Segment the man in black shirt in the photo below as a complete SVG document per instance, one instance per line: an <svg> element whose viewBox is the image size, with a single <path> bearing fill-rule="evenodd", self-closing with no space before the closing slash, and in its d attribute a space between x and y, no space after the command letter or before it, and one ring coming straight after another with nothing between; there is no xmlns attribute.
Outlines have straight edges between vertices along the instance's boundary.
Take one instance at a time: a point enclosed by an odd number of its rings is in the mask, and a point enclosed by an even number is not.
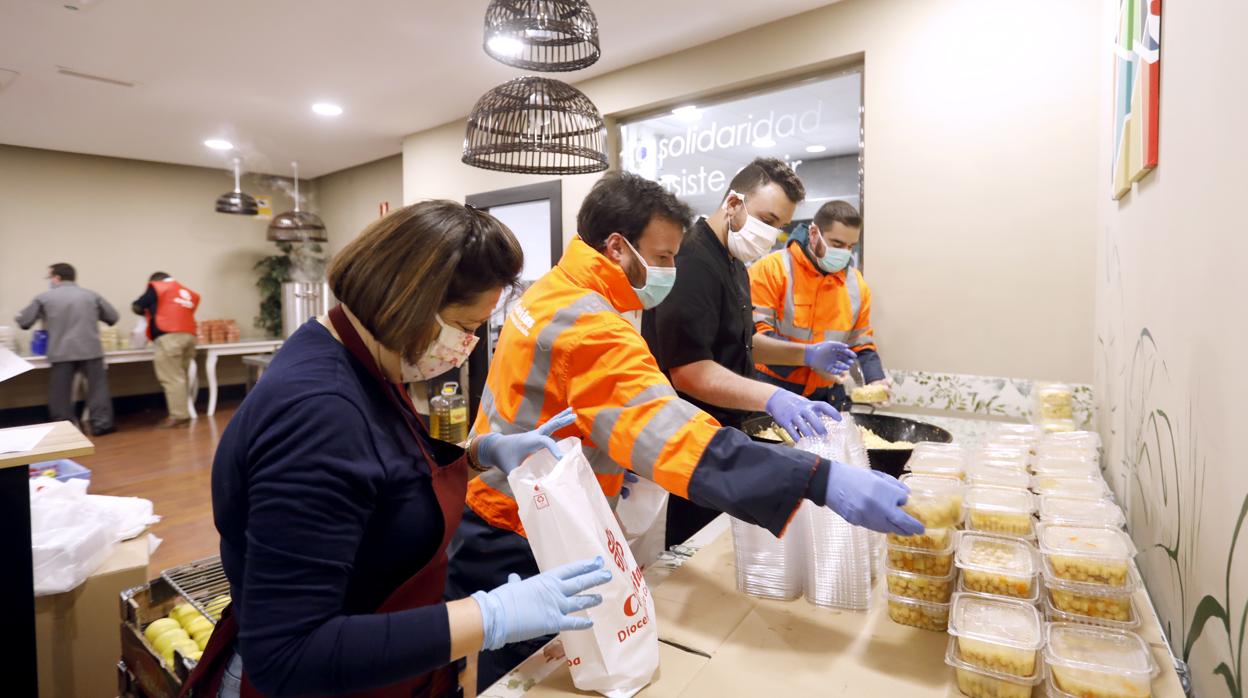
<svg viewBox="0 0 1248 698"><path fill-rule="evenodd" d="M755 361L785 365L809 365L836 375L847 371L854 354L843 344L832 342L806 346L765 336L756 337L746 265L769 253L782 227L789 223L806 190L789 165L774 158L758 158L735 175L719 210L697 221L676 258L677 275L673 290L663 303L643 315L642 332L660 366L682 397L708 412L724 425L737 428L750 413L765 411L794 438L825 433L822 417L840 418L827 402L815 402L753 378ZM669 502L667 545L682 542L718 514L674 497Z"/></svg>

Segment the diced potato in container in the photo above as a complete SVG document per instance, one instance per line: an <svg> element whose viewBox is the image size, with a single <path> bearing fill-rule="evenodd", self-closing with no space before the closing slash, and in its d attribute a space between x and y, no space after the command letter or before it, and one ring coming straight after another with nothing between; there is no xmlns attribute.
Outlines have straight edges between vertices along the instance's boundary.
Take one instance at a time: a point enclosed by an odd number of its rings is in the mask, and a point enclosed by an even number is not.
<svg viewBox="0 0 1248 698"><path fill-rule="evenodd" d="M1146 643L1134 633L1074 624L1054 623L1047 626L1045 658L1055 687L1067 693L1084 698L1149 698L1151 694L1151 680L1159 670Z"/></svg>
<svg viewBox="0 0 1248 698"><path fill-rule="evenodd" d="M897 623L935 632L946 632L948 625L950 603L937 604L900 597L888 594L888 613L891 620Z"/></svg>
<svg viewBox="0 0 1248 698"><path fill-rule="evenodd" d="M972 530L1028 538L1033 535L1033 523L1034 501L1030 492L1024 489L983 486L969 488L965 494L964 507L967 511L967 529Z"/></svg>
<svg viewBox="0 0 1248 698"><path fill-rule="evenodd" d="M958 594L953 597L948 632L956 638L958 658L978 668L999 672L1022 678L1034 678L1037 674L1039 654L1044 642L1042 618L1034 605L1021 601L991 599L974 594Z"/></svg>
<svg viewBox="0 0 1248 698"><path fill-rule="evenodd" d="M1035 548L1030 543L1021 540L984 534L966 533L961 538L957 554L956 563L962 574L962 584L969 591L1023 599L1035 598L1038 570Z"/></svg>
<svg viewBox="0 0 1248 698"><path fill-rule="evenodd" d="M889 593L895 596L937 603L948 603L952 596L956 578L956 570L951 569L949 573L942 577L936 577L909 572L885 566L886 580Z"/></svg>
<svg viewBox="0 0 1248 698"><path fill-rule="evenodd" d="M1136 551L1131 539L1121 530L1107 528L1042 525L1040 529L1040 550L1045 560L1046 569L1056 578L1069 581L1118 587L1125 587L1128 583L1130 563Z"/></svg>
<svg viewBox="0 0 1248 698"><path fill-rule="evenodd" d="M958 687L961 693L972 698L1031 698L1033 689L1043 678L1043 672L1037 671L1035 677L1026 679L976 667L958 658L955 638L950 638L944 662L954 669Z"/></svg>

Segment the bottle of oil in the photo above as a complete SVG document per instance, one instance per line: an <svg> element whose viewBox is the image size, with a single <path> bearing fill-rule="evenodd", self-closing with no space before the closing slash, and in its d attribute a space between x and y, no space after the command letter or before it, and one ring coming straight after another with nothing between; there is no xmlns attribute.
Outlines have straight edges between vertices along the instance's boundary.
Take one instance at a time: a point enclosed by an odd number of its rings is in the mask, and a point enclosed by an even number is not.
<svg viewBox="0 0 1248 698"><path fill-rule="evenodd" d="M457 382L448 382L443 385L440 394L430 400L431 433L433 437L445 442L458 444L467 440L469 427L468 422L468 410L466 398L459 394L459 386Z"/></svg>

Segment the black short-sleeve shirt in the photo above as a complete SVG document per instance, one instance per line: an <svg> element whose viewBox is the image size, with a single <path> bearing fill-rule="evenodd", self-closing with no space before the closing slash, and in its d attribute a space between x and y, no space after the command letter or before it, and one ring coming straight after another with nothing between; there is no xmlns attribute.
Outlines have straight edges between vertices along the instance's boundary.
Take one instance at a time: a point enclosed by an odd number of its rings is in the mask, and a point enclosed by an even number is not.
<svg viewBox="0 0 1248 698"><path fill-rule="evenodd" d="M670 369L703 360L711 360L741 376L753 377L752 339L754 334L748 274L743 264L731 255L709 226L705 218L701 218L695 224L683 243L676 259L677 274L675 284L668 297L657 308L644 312L641 330L661 369L670 376ZM738 426L749 413L712 406L682 394L684 398L710 414L726 426Z"/></svg>

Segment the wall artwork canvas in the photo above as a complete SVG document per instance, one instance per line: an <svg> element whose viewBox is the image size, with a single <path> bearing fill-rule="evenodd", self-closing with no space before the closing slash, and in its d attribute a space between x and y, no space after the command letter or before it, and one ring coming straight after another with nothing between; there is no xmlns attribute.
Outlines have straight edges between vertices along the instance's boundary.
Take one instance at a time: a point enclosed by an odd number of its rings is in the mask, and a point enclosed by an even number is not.
<svg viewBox="0 0 1248 698"><path fill-rule="evenodd" d="M1120 199L1130 191L1133 183L1138 181L1158 165L1161 7L1161 0L1119 0L1118 22L1113 50L1114 76L1114 103L1113 107L1114 149L1112 176L1113 199Z"/></svg>

